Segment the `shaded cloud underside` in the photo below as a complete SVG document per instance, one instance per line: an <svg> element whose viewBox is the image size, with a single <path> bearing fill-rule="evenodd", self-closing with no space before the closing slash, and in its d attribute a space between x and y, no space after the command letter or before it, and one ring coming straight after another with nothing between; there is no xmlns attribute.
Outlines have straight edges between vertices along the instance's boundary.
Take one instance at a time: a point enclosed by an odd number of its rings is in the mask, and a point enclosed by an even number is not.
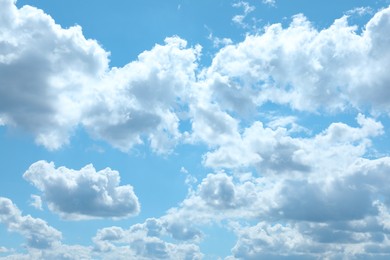
<svg viewBox="0 0 390 260"><path fill-rule="evenodd" d="M125 152L146 140L156 153L170 153L178 143L202 143L210 149L203 157L203 164L216 172L208 174L197 186L191 186L187 198L178 206L159 218L152 218L128 228L110 227L98 230L91 247L61 244L61 233L42 220L22 215L19 209L7 198L0 198L0 221L10 231L19 233L26 239L29 255L9 255L10 259L46 258L67 259L106 258L125 259L130 256L141 258L202 259L199 243L203 238L202 225L224 223L238 238L229 259L290 258L389 258L390 191L386 185L390 168L390 157L366 158L373 139L386 133L382 123L363 112L388 116L390 111L389 73L390 61L390 8L378 11L359 34L356 27L349 24L347 15L335 21L329 28L318 30L302 15L294 16L290 25L284 28L279 24L268 25L262 33L247 36L242 42L235 44L230 42L216 53L209 67L200 67L201 46L188 47L186 41L177 37L167 38L164 43L140 54L137 60L119 68L109 68L108 53L94 40L85 39L80 27L62 28L39 9L27 6L18 9L12 0L0 0L0 124L25 130L33 135L37 143L49 149L58 149L70 142L73 130L80 125L94 138L103 140ZM45 202L49 209L66 219L122 218L139 214L140 205L131 185L120 186L119 173L108 168L97 172L91 164L77 171L63 167L55 168L53 163L40 161L31 165L23 177L42 193L32 196L34 205L40 209ZM334 122L321 132L310 135L290 117L266 124L253 115L268 102L308 113L356 111L357 126ZM191 129L183 132L179 126L189 122ZM251 8L243 3L238 6L250 13ZM296 130L303 136L292 136ZM9 251L0 247L0 253ZM275 1L262 1L271 5Z"/></svg>

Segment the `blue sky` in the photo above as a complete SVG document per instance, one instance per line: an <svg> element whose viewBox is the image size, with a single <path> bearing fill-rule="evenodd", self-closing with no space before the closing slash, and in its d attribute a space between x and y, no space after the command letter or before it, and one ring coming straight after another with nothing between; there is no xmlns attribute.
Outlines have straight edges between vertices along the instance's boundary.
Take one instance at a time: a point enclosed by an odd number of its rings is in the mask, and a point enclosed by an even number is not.
<svg viewBox="0 0 390 260"><path fill-rule="evenodd" d="M390 191L388 184L390 169L389 145L390 113L390 51L390 2L386 0L370 1L318 1L290 0L224 1L220 0L118 1L24 1L0 0L0 161L1 169L0 196L0 259L363 259L388 259L390 255Z"/></svg>

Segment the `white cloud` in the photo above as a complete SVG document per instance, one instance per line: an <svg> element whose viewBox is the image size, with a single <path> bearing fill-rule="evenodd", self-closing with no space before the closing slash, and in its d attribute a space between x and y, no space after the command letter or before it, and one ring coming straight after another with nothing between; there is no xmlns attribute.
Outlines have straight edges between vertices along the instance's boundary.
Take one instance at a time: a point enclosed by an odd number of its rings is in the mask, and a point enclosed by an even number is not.
<svg viewBox="0 0 390 260"><path fill-rule="evenodd" d="M248 14L254 11L255 9L255 7L251 5L247 2L243 1L239 1L239 2L233 4L232 6L236 8L242 8L243 10L243 14L241 15L235 15L232 19L233 22L240 26L244 28L247 28L248 26L244 21Z"/></svg>
<svg viewBox="0 0 390 260"><path fill-rule="evenodd" d="M383 133L383 127L381 123L360 114L357 117L357 121L360 127L354 128L342 123L333 123L323 132L313 137L305 138L292 138L286 129L281 127L274 129L266 127L260 122L256 122L249 127L245 129L241 137L232 136L227 143L221 143L219 147L213 151L207 152L204 156L204 164L209 167L218 168L225 168L256 167L259 174L276 173L306 172L313 168L322 169L328 169L334 171L333 166L338 169L342 165L348 166L354 160L359 156L363 155L370 143L368 138L377 136ZM339 158L336 162L329 166L329 160L334 160L336 153Z"/></svg>
<svg viewBox="0 0 390 260"><path fill-rule="evenodd" d="M327 172L327 169L302 176L292 175L280 175L253 177L244 181L237 180L224 173L209 174L189 196L179 206L168 211L167 215L161 218L169 223L181 222L182 229L195 230L205 225L232 220L242 223L261 220L256 226L245 227L238 223L232 226L239 239L232 251L234 256L239 259L279 258L284 256L295 257L300 259L324 257L336 258L347 255L351 258L358 257L372 259L390 254L388 248L390 237L388 221L390 205L388 203L390 195L386 186L386 182L390 168L390 158L384 158L372 160L359 158L349 167L337 169L341 172ZM190 235L182 239L194 239Z"/></svg>
<svg viewBox="0 0 390 260"><path fill-rule="evenodd" d="M31 200L30 205L39 210L43 210L42 205L42 200L40 196L36 195L30 195Z"/></svg>
<svg viewBox="0 0 390 260"><path fill-rule="evenodd" d="M390 240L387 223L390 193L386 187L387 174L390 169L390 158L386 157L375 159L364 158L370 143L370 139L383 133L383 127L381 123L360 114L356 118L358 126L354 127L341 123L333 123L325 130L310 138L291 138L286 130L266 128L259 122L249 127L250 131L245 131L242 138L254 138L241 146L234 145L234 141L228 143L229 150L225 150L217 155L224 156L225 167L240 168L241 164L237 157L250 158L252 153L260 155L262 160L255 161L247 160L249 166L258 163L258 175L241 178L240 170L233 177L224 172L220 172L207 175L195 189L190 189L188 196L178 207L170 209L160 220L166 223L180 223L180 229L193 232L207 225L233 220L240 223L261 220L256 226L247 228L240 225L235 230L239 239L233 250L233 255L239 259L277 258L290 256L299 258L338 257L345 255L352 257L373 258L388 255L387 245ZM272 149L280 144L291 149ZM184 236L183 239L192 240L193 236ZM295 167L298 162L305 167Z"/></svg>
<svg viewBox="0 0 390 260"><path fill-rule="evenodd" d="M135 145L148 141L156 153L170 153L177 143L201 141L213 147L231 137L238 139L241 119L253 115L257 108L268 101L289 105L297 109L313 111L320 109L343 109L348 106L363 108L368 105L374 109L390 111L386 88L389 79L386 69L389 65L386 31L390 26L388 22L390 8L379 11L369 22L361 34L356 34L356 27L348 24L347 17L338 18L330 28L319 31L302 15L295 15L291 24L285 29L279 23L268 26L262 34L248 35L244 41L235 45L227 40L228 45L220 50L213 59L212 65L196 75L200 46L188 47L186 42L178 37L167 38L164 43L140 54L138 59L121 68L108 68L108 54L94 41L85 39L79 26L63 29L40 10L26 6L18 10L11 0L2 0L2 40L0 46L0 69L3 97L0 107L0 123L21 128L34 134L37 142L55 150L68 142L72 131L77 125L82 125L93 138L101 139L126 152ZM255 9L246 2L240 1L233 5L244 10L245 16ZM183 121L192 122L192 133L182 133L178 127ZM41 37L31 37L35 33ZM38 62L43 66L34 66ZM13 85L10 92L8 85ZM23 75L14 71L22 71Z"/></svg>
<svg viewBox="0 0 390 260"><path fill-rule="evenodd" d="M74 129L81 124L95 138L102 139L125 152L148 139L153 150L159 153L169 153L182 136L178 128L180 119L177 113L182 112L188 101L189 87L195 79L196 63L201 47L187 48L187 42L177 37L166 38L164 45L156 45L152 50L141 53L136 61L132 62L121 68L108 68L108 53L94 40L85 39L79 26L63 29L49 16L38 9L28 6L18 9L12 0L1 0L0 5L2 19L0 41L0 124L20 128L34 135L36 142L50 149L57 149L68 143Z"/></svg>
<svg viewBox="0 0 390 260"><path fill-rule="evenodd" d="M1 31L0 38L0 120L2 124L20 128L33 134L37 143L43 145L49 149L56 149L69 142L69 137L72 131L79 123L83 109L82 105L88 87L101 77L107 69L108 64L107 53L100 47L96 41L85 39L79 26L75 26L68 29L63 29L55 23L53 19L38 9L28 6L17 9L13 0L0 0Z"/></svg>
<svg viewBox="0 0 390 260"><path fill-rule="evenodd" d="M274 6L276 5L276 0L262 0L262 3L267 5Z"/></svg>
<svg viewBox="0 0 390 260"><path fill-rule="evenodd" d="M372 230L372 232L367 232L359 230L345 230L338 224L309 224L305 223L299 224L270 224L265 222L261 222L256 225L248 227L238 225L234 228L238 236L238 240L232 251L234 257L229 259L257 259L261 258L274 259L311 259L315 258L330 259L338 259L342 258L355 259L385 259L390 256L388 235Z"/></svg>
<svg viewBox="0 0 390 260"><path fill-rule="evenodd" d="M84 118L83 123L92 136L105 140L122 150L126 151L136 144L143 143L142 137L149 138L153 150L160 152L165 152L170 150L181 137L179 130L179 118L176 112L181 112L181 107L187 103L191 85L195 78L196 61L201 47L186 48L187 42L177 37L165 38L165 45L156 45L152 50L141 53L136 61L132 62L121 68L113 68L102 80L98 87L94 103L90 107Z"/></svg>
<svg viewBox="0 0 390 260"><path fill-rule="evenodd" d="M120 177L118 172L107 168L97 172L92 165L88 165L78 171L63 167L55 168L54 163L48 163L44 161L38 161L30 166L28 170L24 173L23 177L43 193L43 198L48 204L49 209L66 219L72 219L76 220L80 219L97 218L124 218L138 214L140 210L138 199L134 193L132 186L128 185L119 186Z"/></svg>
<svg viewBox="0 0 390 260"><path fill-rule="evenodd" d="M388 72L383 68L389 67L389 58L390 53L386 47L389 40L387 32L390 27L390 7L380 11L369 21L360 35L356 31L357 27L348 24L347 16L338 19L328 28L319 31L302 15L295 15L291 24L287 28L283 28L281 24L273 24L265 28L264 33L257 35L248 35L244 41L238 44L226 46L216 55L208 72L208 78L215 78L215 73L219 74L229 82L240 81L243 91L255 90L252 95L256 105L260 105L264 102L269 101L281 104L287 104L296 109L312 111L319 109L333 110L344 109L348 106L363 108L381 109L388 112L390 108L387 86L390 81ZM214 91L225 91L225 87Z"/></svg>
<svg viewBox="0 0 390 260"><path fill-rule="evenodd" d="M20 210L15 206L9 198L0 197L0 223L2 223L6 226L8 230L12 232L16 232L22 235L27 241L27 246L30 248L45 249L57 246L60 242L62 238L62 233L50 226L44 221L38 218L34 218L29 215L23 216Z"/></svg>
<svg viewBox="0 0 390 260"><path fill-rule="evenodd" d="M19 253L11 253L4 257L1 257L1 259L8 260L34 260L47 259L70 260L79 260L96 259L93 257L98 257L97 259L101 259L100 256L95 256L93 255L91 247L82 246L78 245L69 245L61 244L49 249L34 249L30 248L27 253L23 254Z"/></svg>
<svg viewBox="0 0 390 260"><path fill-rule="evenodd" d="M224 46L232 44L234 42L229 38L220 38L213 35L211 31L208 37L209 40L212 41L213 45L215 48L219 48Z"/></svg>
<svg viewBox="0 0 390 260"><path fill-rule="evenodd" d="M356 14L360 16L366 15L369 14L373 14L374 10L371 7L367 6L365 7L357 7L353 9L347 11L346 14L346 15L351 16Z"/></svg>
<svg viewBox="0 0 390 260"><path fill-rule="evenodd" d="M164 43L140 54L137 60L121 68L108 69L108 54L94 41L85 39L79 27L63 29L41 11L31 7L16 8L12 0L0 0L0 124L18 127L34 134L37 142L53 150L68 142L72 129L80 124L94 138L101 139L124 151L147 141L156 153L169 153L180 142L202 142L211 149L203 156L203 165L217 171L208 175L197 185L194 177L187 173L188 196L181 204L158 219L149 219L128 229L109 227L99 230L93 240L95 248L60 245L61 233L40 220L24 215L7 199L0 199L0 220L8 229L23 234L31 248L52 248L41 252L31 251L28 258L69 259L103 257L109 259L145 258L198 259L202 257L198 244L204 237L199 228L206 224L234 220L240 223L233 228L238 237L232 257L247 259L293 257L302 258L379 257L388 255L389 242L390 194L386 185L390 168L390 157L366 159L372 140L385 131L380 122L359 113L356 126L333 122L324 131L308 137L292 137L292 133L307 130L298 125L296 117L273 118L267 125L258 120L257 108L269 101L313 112L343 109L350 107L390 112L389 94L387 87L389 82L390 8L379 11L368 23L362 33L357 33L357 27L349 25L347 16L338 19L328 28L319 31L302 15L295 15L291 24L285 28L278 24L269 25L262 33L247 36L243 42L235 45L228 39L213 38L217 44L226 44L212 60L212 65L197 74L197 64L201 47L188 47L187 42L177 37L167 38ZM123 218L138 214L140 205L131 185L120 186L119 173L108 168L97 172L91 164L77 171L41 161L30 166L23 177L43 193L31 196L33 207L42 208L42 198L51 210L66 219ZM243 14L232 19L241 25L254 8L242 0L234 5L243 9ZM192 126L191 132L180 133L179 126L184 121ZM242 226L244 221L259 221L255 226ZM366 9L357 9L346 15L365 13ZM270 5L275 1L262 1Z"/></svg>
<svg viewBox="0 0 390 260"><path fill-rule="evenodd" d="M99 230L93 240L95 244L95 249L97 252L101 252L107 257L118 259L127 259L131 256L140 259L201 259L202 255L197 245L189 243L178 243L166 242L160 237L166 230L159 219L148 219L142 224L138 224L134 225L127 230L125 230L119 227L109 227Z"/></svg>
<svg viewBox="0 0 390 260"><path fill-rule="evenodd" d="M6 247L0 246L0 253L7 253L9 251Z"/></svg>

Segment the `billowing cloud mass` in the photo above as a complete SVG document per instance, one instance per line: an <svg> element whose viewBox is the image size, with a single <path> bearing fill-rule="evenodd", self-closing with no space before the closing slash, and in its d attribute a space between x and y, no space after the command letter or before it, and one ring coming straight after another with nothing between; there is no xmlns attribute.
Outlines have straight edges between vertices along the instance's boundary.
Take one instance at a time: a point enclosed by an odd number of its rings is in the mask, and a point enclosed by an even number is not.
<svg viewBox="0 0 390 260"><path fill-rule="evenodd" d="M73 129L79 124L83 109L81 101L87 97L85 93L88 87L94 85L107 69L108 63L107 53L100 47L96 41L85 39L79 26L63 29L49 16L41 10L28 6L17 9L13 0L0 0L0 119L3 124L20 128L33 134L36 138L36 142L50 149L56 149L69 142L69 137Z"/></svg>
<svg viewBox="0 0 390 260"><path fill-rule="evenodd" d="M221 49L212 60L212 64L196 77L201 47L187 47L186 41L177 37L167 38L164 45L156 45L152 50L141 53L137 60L123 67L109 69L107 52L94 40L85 39L79 26L63 29L39 9L27 6L17 9L11 0L2 0L0 51L1 98L0 116L2 124L21 128L35 135L36 141L50 149L57 149L68 142L74 128L81 124L95 138L102 139L125 151L147 139L157 153L168 153L177 143L187 139L179 129L181 121L192 120L193 133L208 143L214 138L207 130L203 131L205 125L216 135L224 134L229 129L234 129L238 119L224 111L242 114L253 112L255 108L269 101L281 104L287 104L296 109L313 111L317 109L342 110L350 106L358 108L370 107L376 110L389 112L389 98L385 89L390 80L387 71L389 58L387 30L390 25L390 9L381 10L368 22L362 33L358 34L356 26L348 25L348 15L338 19L328 28L319 31L302 15L296 15L286 29L280 24L269 25L262 34L247 36L243 42L229 45ZM240 2L246 11L253 10Z"/></svg>
<svg viewBox="0 0 390 260"><path fill-rule="evenodd" d="M22 235L27 241L27 246L31 248L42 249L48 249L59 244L62 238L61 232L50 226L43 220L38 218L34 218L29 215L23 216L21 212L17 207L9 198L0 197L0 222L6 226L8 230L12 232L16 232Z"/></svg>
<svg viewBox="0 0 390 260"><path fill-rule="evenodd" d="M376 144L388 137L387 128L390 112L390 7L379 10L362 28L350 24L349 16L370 9L354 9L335 21L327 28L319 29L301 13L293 16L290 25L270 24L255 34L247 34L240 43L225 37L222 48L213 55L209 66L201 66L202 48L197 45L191 46L178 36L168 37L163 43L141 53L136 60L122 67L109 67L109 53L94 40L86 39L79 25L64 29L40 9L27 6L18 9L13 0L0 0L0 125L21 129L33 135L37 143L51 150L60 148L70 142L74 130L80 127L95 140L102 140L124 152L146 142L155 153L168 155L175 151L175 146L184 144L189 146L198 145L204 149L198 158L204 172L193 176L188 166L183 164L182 173L187 174L188 195L160 216L146 216L143 222L124 227L117 226L99 227L89 246L61 244L62 234L42 220L26 216L7 198L0 198L0 221L9 231L20 233L26 240L30 252L13 254L9 248L0 246L0 254L8 254L10 259L202 259L201 243L209 238L203 231L216 225L231 232L237 238L226 259L390 259L390 191L388 183L390 171L390 158L387 151L377 151ZM30 195L30 205L40 210L47 208L64 219L71 220L112 218L121 219L140 214L140 204L131 185L120 185L119 173L109 168L98 171L90 164L79 170L70 169L64 166L56 168L53 162L39 161L30 166L22 177L40 191L40 195ZM243 1L237 1L234 5L245 12L232 19L245 29L245 18L256 8ZM328 121L314 125L308 118L320 120L326 117ZM275 5L276 1L264 0L262 4ZM300 122L300 115L307 119Z"/></svg>
<svg viewBox="0 0 390 260"><path fill-rule="evenodd" d="M63 167L55 168L54 163L49 163L45 161L38 161L30 166L30 168L24 173L23 177L41 191L44 199L48 205L49 209L66 219L77 219L100 218L110 217L113 218L123 218L138 214L140 210L138 199L134 193L132 186L128 185L120 186L120 177L118 172L107 168L97 172L92 165L88 165L78 171Z"/></svg>
<svg viewBox="0 0 390 260"><path fill-rule="evenodd" d="M177 37L165 38L165 45L156 45L152 50L143 52L139 55L138 60L128 64L122 68L113 68L101 81L98 85L97 91L92 98L91 105L88 109L82 122L92 136L105 140L120 149L126 151L136 144L142 143L144 138L148 138L152 149L158 153L168 153L182 137L179 128L179 113L185 113L184 108L189 101L191 85L195 79L196 61L200 51L200 47L186 48L187 42Z"/></svg>
<svg viewBox="0 0 390 260"><path fill-rule="evenodd" d="M93 240L95 244L95 250L100 252L101 251L111 258L120 259L127 259L131 256L138 259L191 259L195 260L202 259L203 255L198 246L190 243L173 243L167 242L162 239L165 229L160 220L154 219L149 219L143 224L137 224L126 230L119 227L110 227L99 230Z"/></svg>
<svg viewBox="0 0 390 260"><path fill-rule="evenodd" d="M342 110L349 106L356 107L367 107L388 112L390 99L388 94L387 87L390 81L389 74L385 68L389 68L389 48L390 38L387 32L390 26L390 8L379 11L367 24L362 33L358 34L357 27L348 24L348 15L338 19L328 28L318 31L306 17L301 14L294 16L292 22L287 28L283 28L281 24L273 24L266 27L264 33L257 35L248 35L244 41L235 45L228 45L217 53L210 68L207 77L216 79L223 78L225 83L215 90L215 97L226 105L231 103L232 98L229 94L232 88L243 89L234 92L241 92L254 93L246 98L256 105L260 105L265 102L270 101L280 104L287 104L296 109L314 111L318 109L335 110ZM238 100L234 103L238 106L242 104Z"/></svg>
<svg viewBox="0 0 390 260"><path fill-rule="evenodd" d="M108 54L95 40L85 39L79 26L72 27L65 29L56 24L52 18L38 9L28 6L17 9L11 0L1 0L0 5L1 9L0 38L0 120L1 124L20 128L35 135L36 142L50 149L57 149L68 142L74 128L82 124L93 137L102 139L123 150L129 150L133 145L143 143L143 138L148 138L155 152L166 152L172 149L181 136L178 129L179 119L175 111L186 105L189 84L195 80L196 61L201 47L186 48L187 42L177 37L167 38L164 45L157 45L151 50L140 54L138 61L130 63L124 67L108 69Z"/></svg>

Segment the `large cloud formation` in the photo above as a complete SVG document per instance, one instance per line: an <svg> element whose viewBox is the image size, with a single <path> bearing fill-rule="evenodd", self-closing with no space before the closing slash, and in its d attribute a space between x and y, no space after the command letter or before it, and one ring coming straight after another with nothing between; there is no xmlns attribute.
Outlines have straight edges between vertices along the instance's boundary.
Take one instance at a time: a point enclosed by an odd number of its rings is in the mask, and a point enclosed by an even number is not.
<svg viewBox="0 0 390 260"><path fill-rule="evenodd" d="M80 27L61 28L52 18L38 9L28 6L17 9L12 0L1 0L0 66L1 90L0 120L1 124L20 128L33 134L37 142L50 149L57 149L68 142L74 128L81 125L95 138L102 139L124 151L148 139L154 151L161 153L170 152L177 142L188 141L188 135L179 131L181 122L189 120L192 124L193 140L201 140L210 145L237 127L241 115L247 114L268 101L280 104L287 104L296 109L312 111L319 109L342 110L348 107L365 108L389 112L389 97L385 88L390 80L386 70L390 53L386 47L390 40L386 33L390 25L390 8L381 10L367 23L362 33L357 34L357 27L348 24L348 15L338 19L328 28L319 31L302 15L296 15L286 29L280 24L269 25L262 34L247 36L243 42L229 45L221 49L212 60L212 65L198 73L198 59L201 50L200 46L188 47L186 42L178 37L167 38L164 45L156 45L152 50L141 53L137 60L119 68L109 68L108 54L96 41L84 38Z"/></svg>
<svg viewBox="0 0 390 260"><path fill-rule="evenodd" d="M186 105L189 84L195 80L196 61L201 47L186 48L186 42L178 37L167 38L164 45L157 45L150 51L146 51L139 55L139 59L121 68L108 69L108 54L95 40L85 39L79 26L63 29L52 18L38 9L27 5L18 10L13 0L0 0L0 13L0 124L20 128L34 135L37 143L51 149L57 149L68 143L73 130L82 124L93 137L105 140L114 146L126 151L136 144L142 143L144 138L149 139L152 147L156 152L169 152L181 136L178 129L179 119L175 111Z"/></svg>
<svg viewBox="0 0 390 260"><path fill-rule="evenodd" d="M320 108L325 108L330 110L343 109L348 106L359 107L370 107L374 109L389 111L389 97L387 89L390 79L386 69L389 65L389 57L390 53L387 47L390 42L387 32L390 26L390 8L379 11L366 25L362 33L357 34L357 27L348 24L348 15L337 20L328 28L318 31L303 14L296 15L291 23L287 28L283 28L281 24L273 24L266 27L264 33L257 35L248 35L243 42L225 47L217 53L210 68L207 77L218 79L224 79L224 84L214 88L216 98L228 108L233 103L240 107L240 102L233 101L230 89L237 88L254 94L247 98L257 105L267 101L290 105L295 109L314 111Z"/></svg>
<svg viewBox="0 0 390 260"><path fill-rule="evenodd" d="M56 149L69 142L69 135L73 128L79 124L83 110L82 106L86 89L95 83L107 69L108 61L106 52L100 47L96 41L85 39L79 26L75 26L65 30L55 23L53 19L38 9L28 6L17 10L13 0L0 0L0 120L3 124L18 127L35 135L37 143L41 144L50 149Z"/></svg>
<svg viewBox="0 0 390 260"><path fill-rule="evenodd" d="M169 153L177 143L202 143L209 149L203 156L203 165L213 171L190 189L186 199L159 218L152 218L128 228L108 227L99 230L93 240L94 248L57 246L57 251L46 251L47 256L65 255L67 249L73 248L86 258L99 255L119 259L134 256L141 258L179 258L198 259L202 257L198 243L205 237L200 230L204 225L229 223L228 227L238 238L228 259L290 258L390 258L390 192L387 183L390 170L390 157L376 154L372 146L376 139L386 133L384 125L374 115L390 115L389 83L390 51L390 7L378 11L359 33L357 27L349 24L347 16L338 19L328 28L319 30L301 14L294 16L290 25L272 24L256 35L247 35L241 43L229 44L217 52L209 67L199 68L200 46L188 47L186 42L178 37L167 38L163 45L158 44L139 55L138 59L121 68L108 68L108 54L95 41L85 39L79 27L61 28L47 15L33 7L16 8L12 0L0 0L0 124L21 128L33 134L37 142L52 150L68 143L73 129L80 125L94 138L102 139L124 151L147 140L156 153ZM139 213L139 203L130 185L120 186L119 173L108 168L98 172L90 165L78 171L41 161L30 166L23 177L42 192L43 201L48 203L49 209L68 219L100 218L104 217L123 218ZM42 221L23 216L9 200L3 198L0 202L0 220L7 228L23 234L31 247L50 249L62 235ZM310 114L348 111L357 115L355 123L334 122L321 131L309 133L305 125L300 127L292 116L266 123L266 116L260 113L266 103L281 106L288 113L292 108ZM180 128L182 124L191 126L185 131ZM37 225L40 231L34 236Z"/></svg>
<svg viewBox="0 0 390 260"><path fill-rule="evenodd" d="M56 169L54 163L49 163L45 161L38 161L30 166L28 170L24 173L23 177L37 188L43 193L44 200L48 203L49 209L59 214L64 218L69 219L81 219L111 217L114 218L123 218L138 214L140 210L138 199L134 193L132 186L128 185L120 186L120 178L119 173L108 168L97 172L92 165L88 165L78 171L69 169L65 167L60 167Z"/></svg>

